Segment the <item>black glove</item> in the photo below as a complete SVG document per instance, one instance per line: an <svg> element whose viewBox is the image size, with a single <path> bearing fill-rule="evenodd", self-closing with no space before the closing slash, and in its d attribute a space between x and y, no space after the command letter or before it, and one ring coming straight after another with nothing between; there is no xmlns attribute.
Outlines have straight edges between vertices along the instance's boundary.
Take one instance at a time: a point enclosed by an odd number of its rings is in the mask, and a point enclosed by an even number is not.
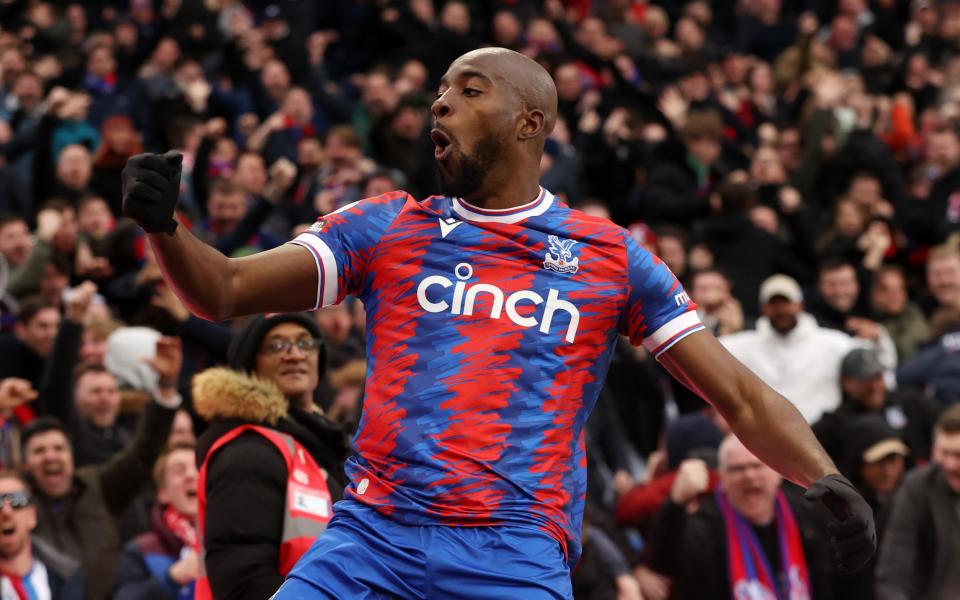
<svg viewBox="0 0 960 600"><path fill-rule="evenodd" d="M123 214L133 219L148 233L166 233L171 236L177 228L177 222L173 217L178 199L182 166L182 155L175 151L169 151L163 155L146 153L134 156L129 159L122 173Z"/></svg>
<svg viewBox="0 0 960 600"><path fill-rule="evenodd" d="M837 562L839 572L846 574L855 573L867 565L877 548L877 540L872 509L855 488L846 478L838 474L832 474L818 480L805 492L805 499L812 501L818 500L834 517L827 525L827 529Z"/></svg>

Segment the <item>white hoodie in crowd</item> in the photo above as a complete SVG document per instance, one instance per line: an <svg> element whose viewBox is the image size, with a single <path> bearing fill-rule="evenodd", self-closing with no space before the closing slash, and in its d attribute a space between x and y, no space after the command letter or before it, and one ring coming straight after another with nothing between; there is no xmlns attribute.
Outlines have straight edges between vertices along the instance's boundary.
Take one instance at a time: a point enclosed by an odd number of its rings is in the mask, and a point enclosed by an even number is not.
<svg viewBox="0 0 960 600"><path fill-rule="evenodd" d="M817 422L824 413L835 410L841 402L840 367L843 357L851 350L858 347L868 347L876 350L881 361L891 374L897 363L895 345L884 328L877 342L853 337L841 331L820 327L813 316L807 313L800 313L796 327L784 335L774 330L767 318L759 318L755 330L747 330L721 337L720 341L735 357L752 370L766 383L793 403L810 425Z"/></svg>

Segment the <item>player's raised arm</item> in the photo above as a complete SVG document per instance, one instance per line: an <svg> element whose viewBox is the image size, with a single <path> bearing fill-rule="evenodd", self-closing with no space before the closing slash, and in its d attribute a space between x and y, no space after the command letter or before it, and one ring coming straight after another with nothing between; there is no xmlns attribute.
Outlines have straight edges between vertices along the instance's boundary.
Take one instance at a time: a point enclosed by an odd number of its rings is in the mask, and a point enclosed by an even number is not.
<svg viewBox="0 0 960 600"><path fill-rule="evenodd" d="M876 548L876 537L871 508L849 482L842 477L800 413L788 400L773 390L727 351L712 334L702 330L686 336L659 355L658 359L672 375L719 410L740 440L763 461L787 478L807 488L807 498L821 501L836 516L836 522L831 524L830 533L843 570L854 571L866 564Z"/></svg>
<svg viewBox="0 0 960 600"><path fill-rule="evenodd" d="M143 154L130 158L123 173L123 213L134 219L149 235L149 240L166 279L195 314L209 320L221 320L241 315L265 312L285 312L312 309L316 303L318 273L309 250L301 246L288 245L247 257L232 260L201 241L175 220L174 211L178 196L182 156L174 151L163 155Z"/></svg>

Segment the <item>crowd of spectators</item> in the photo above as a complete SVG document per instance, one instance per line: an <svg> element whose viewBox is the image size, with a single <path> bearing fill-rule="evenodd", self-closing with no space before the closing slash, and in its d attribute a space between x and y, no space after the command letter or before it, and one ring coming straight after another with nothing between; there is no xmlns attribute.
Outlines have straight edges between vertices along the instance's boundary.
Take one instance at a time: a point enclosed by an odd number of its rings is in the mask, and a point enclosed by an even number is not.
<svg viewBox="0 0 960 600"><path fill-rule="evenodd" d="M0 9L0 468L0 598L188 598L199 584L223 598L265 598L277 587L287 467L270 431L288 436L315 457L334 501L343 487L344 440L359 418L365 367L364 310L355 298L311 314L214 324L194 317L164 281L142 230L122 216L120 172L132 154L176 150L184 154L179 218L223 254L238 256L277 247L323 215L356 200L402 188L421 198L438 191L429 130L434 89L452 59L483 44L508 47L542 62L557 82L560 115L541 162L542 185L574 207L615 221L668 264L698 305L701 318L732 353L798 407L839 467L875 508L882 549L864 574L840 576L825 546L824 516L743 447L702 400L676 382L642 349L621 341L587 431L589 470L583 558L571 571L577 599L733 598L733 589L777 588L776 597L898 600L960 597L960 120L960 2L953 0L328 0L322 2L249 0L8 0ZM217 506L197 533L198 480L207 482L205 501ZM215 442L239 423L267 427L221 446Z"/></svg>

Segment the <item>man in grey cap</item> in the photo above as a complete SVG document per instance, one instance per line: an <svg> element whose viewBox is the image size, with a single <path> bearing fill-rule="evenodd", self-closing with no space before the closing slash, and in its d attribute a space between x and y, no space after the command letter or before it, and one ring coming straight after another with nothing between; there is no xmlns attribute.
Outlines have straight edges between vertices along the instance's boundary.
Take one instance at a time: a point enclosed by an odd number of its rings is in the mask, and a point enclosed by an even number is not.
<svg viewBox="0 0 960 600"><path fill-rule="evenodd" d="M797 281L779 273L766 279L761 286L759 297L762 316L757 321L755 330L748 330L721 337L720 340L733 355L794 404L809 424L818 421L823 414L840 406L841 396L838 374L843 357L854 347L876 348L883 364L892 367L896 365L896 350L885 330L879 326L870 332L863 332L861 337L855 337L841 331L822 327L805 309L803 294Z"/></svg>
<svg viewBox="0 0 960 600"><path fill-rule="evenodd" d="M843 394L843 401L838 409L825 415L813 427L814 432L829 454L838 460L844 456L849 439L846 433L850 423L858 416L868 414L879 414L906 442L914 457L925 459L929 457L933 427L940 411L940 404L916 391L908 389L888 390L884 380L885 369L876 352L870 349L856 348L848 353L842 360L840 370L840 384Z"/></svg>

